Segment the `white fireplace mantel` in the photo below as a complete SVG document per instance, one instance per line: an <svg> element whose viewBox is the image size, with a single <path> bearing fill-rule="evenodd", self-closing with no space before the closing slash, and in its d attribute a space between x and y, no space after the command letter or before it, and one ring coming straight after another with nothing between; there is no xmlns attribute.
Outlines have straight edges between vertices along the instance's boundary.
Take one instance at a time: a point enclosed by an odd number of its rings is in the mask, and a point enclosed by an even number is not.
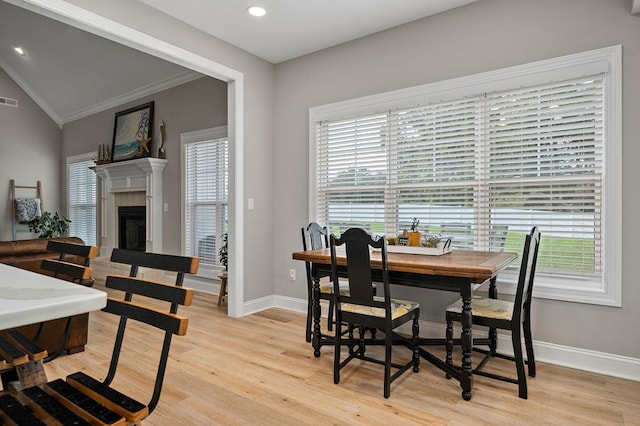
<svg viewBox="0 0 640 426"><path fill-rule="evenodd" d="M143 192L145 196L146 216L146 252L162 252L162 218L163 214L162 199L162 174L167 160L154 158L142 158L140 159L97 165L95 169L97 175L100 179L99 194L100 223L98 228L100 233L99 244L101 253L111 253L112 249L118 246L118 232L116 194L130 192Z"/></svg>

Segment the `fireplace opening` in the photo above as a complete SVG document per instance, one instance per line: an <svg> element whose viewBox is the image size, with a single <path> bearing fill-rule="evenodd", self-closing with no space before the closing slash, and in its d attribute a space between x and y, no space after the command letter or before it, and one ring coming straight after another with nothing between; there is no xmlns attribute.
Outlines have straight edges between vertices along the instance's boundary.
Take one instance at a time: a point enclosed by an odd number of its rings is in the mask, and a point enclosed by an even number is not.
<svg viewBox="0 0 640 426"><path fill-rule="evenodd" d="M118 211L119 237L119 248L140 251L146 251L146 206L119 206Z"/></svg>

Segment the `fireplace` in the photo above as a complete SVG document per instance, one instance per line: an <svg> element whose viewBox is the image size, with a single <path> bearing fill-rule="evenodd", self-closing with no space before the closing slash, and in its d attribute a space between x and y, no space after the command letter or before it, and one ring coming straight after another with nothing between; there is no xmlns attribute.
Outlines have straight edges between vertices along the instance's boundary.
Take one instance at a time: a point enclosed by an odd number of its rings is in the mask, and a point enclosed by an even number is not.
<svg viewBox="0 0 640 426"><path fill-rule="evenodd" d="M119 248L140 251L146 251L146 206L119 206L118 211L119 243Z"/></svg>
<svg viewBox="0 0 640 426"><path fill-rule="evenodd" d="M139 206L144 205L146 209L145 223L146 251L151 252L162 253L163 206L162 197L162 173L167 160L148 157L138 159L115 162L96 166L95 170L99 180L98 190L99 194L98 200L99 240L100 252L108 256L114 248L119 247L119 240L126 242L126 238L120 238L120 221L118 217L118 207L123 206Z"/></svg>

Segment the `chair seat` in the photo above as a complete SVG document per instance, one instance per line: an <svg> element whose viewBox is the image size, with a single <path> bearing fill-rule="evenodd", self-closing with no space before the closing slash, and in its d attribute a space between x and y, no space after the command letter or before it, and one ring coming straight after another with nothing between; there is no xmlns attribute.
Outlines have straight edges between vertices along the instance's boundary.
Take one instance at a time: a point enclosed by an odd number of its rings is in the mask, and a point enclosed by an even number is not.
<svg viewBox="0 0 640 426"><path fill-rule="evenodd" d="M480 317L496 319L511 320L513 315L514 304L511 302L497 299L485 298L472 298L472 315L476 317ZM447 307L446 311L454 313L461 314L462 310L462 300L460 300Z"/></svg>
<svg viewBox="0 0 640 426"><path fill-rule="evenodd" d="M324 283L320 285L320 293L323 294L333 294L334 292L334 286L332 282L327 282L329 283ZM348 282L340 282L339 286L340 290L340 294L344 296L348 296L350 292Z"/></svg>
<svg viewBox="0 0 640 426"><path fill-rule="evenodd" d="M383 318L385 317L385 309L348 303L342 303L342 311ZM396 319L406 314L419 308L419 304L417 302L391 299L392 320ZM378 296L373 298L377 301L383 302L385 298Z"/></svg>

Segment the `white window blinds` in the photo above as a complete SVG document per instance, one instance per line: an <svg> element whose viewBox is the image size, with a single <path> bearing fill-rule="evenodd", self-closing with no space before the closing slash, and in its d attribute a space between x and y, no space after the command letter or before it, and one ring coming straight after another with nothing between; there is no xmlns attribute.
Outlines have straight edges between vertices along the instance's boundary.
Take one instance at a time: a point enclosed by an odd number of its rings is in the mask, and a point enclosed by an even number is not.
<svg viewBox="0 0 640 426"><path fill-rule="evenodd" d="M603 112L603 84L601 75L492 95L486 99L486 182L481 185L487 188L488 222L508 225L513 228L520 224L538 224L546 235L540 263L544 268L560 272L576 272L582 274L600 274L602 270L602 254Z"/></svg>
<svg viewBox="0 0 640 426"><path fill-rule="evenodd" d="M68 217L71 221L68 232L69 236L76 236L82 239L88 245L96 245L96 173L89 168L95 165L93 161L85 156L80 156L67 159L67 183L68 205Z"/></svg>
<svg viewBox="0 0 640 426"><path fill-rule="evenodd" d="M405 108L397 108L381 113L316 122L316 217L336 233L355 226L392 236L409 227L414 217L420 219L421 231L453 236L453 248L520 251L524 236L534 224L543 230L544 240L539 257L538 270L587 276L599 275L602 271L603 81L601 74L560 82Z"/></svg>
<svg viewBox="0 0 640 426"><path fill-rule="evenodd" d="M218 252L222 242L222 237L227 228L228 212L228 141L226 137L202 140L183 144L183 150L185 181L184 193L185 197L184 239L185 254L200 257L201 264L205 266L219 265Z"/></svg>

